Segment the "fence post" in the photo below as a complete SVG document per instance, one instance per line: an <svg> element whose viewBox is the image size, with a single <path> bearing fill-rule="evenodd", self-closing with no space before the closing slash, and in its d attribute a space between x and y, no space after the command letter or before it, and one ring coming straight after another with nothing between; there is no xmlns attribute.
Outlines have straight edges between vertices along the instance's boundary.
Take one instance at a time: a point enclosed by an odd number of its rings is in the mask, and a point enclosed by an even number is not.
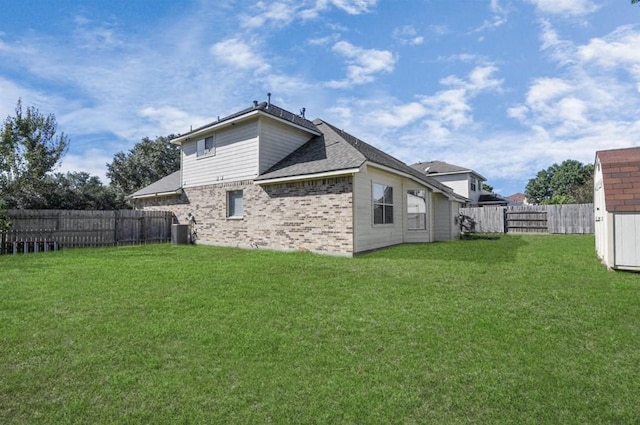
<svg viewBox="0 0 640 425"><path fill-rule="evenodd" d="M114 224L113 228L114 228L113 242L114 246L118 246L118 226L120 214L119 215L120 211L115 209L114 214Z"/></svg>
<svg viewBox="0 0 640 425"><path fill-rule="evenodd" d="M508 224L507 220L508 216L507 211L507 207L503 208L503 233L506 234L508 233Z"/></svg>

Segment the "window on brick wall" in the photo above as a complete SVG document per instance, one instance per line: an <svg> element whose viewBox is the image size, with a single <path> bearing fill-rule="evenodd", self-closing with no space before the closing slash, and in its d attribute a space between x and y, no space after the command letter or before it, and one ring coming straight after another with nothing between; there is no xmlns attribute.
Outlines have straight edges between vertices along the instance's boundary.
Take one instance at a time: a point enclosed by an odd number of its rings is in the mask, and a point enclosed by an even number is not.
<svg viewBox="0 0 640 425"><path fill-rule="evenodd" d="M383 224L393 224L393 212L394 208L393 203L393 187L381 184L373 183L373 221L374 225Z"/></svg>
<svg viewBox="0 0 640 425"><path fill-rule="evenodd" d="M227 191L227 218L243 218L243 190L235 190L233 191Z"/></svg>

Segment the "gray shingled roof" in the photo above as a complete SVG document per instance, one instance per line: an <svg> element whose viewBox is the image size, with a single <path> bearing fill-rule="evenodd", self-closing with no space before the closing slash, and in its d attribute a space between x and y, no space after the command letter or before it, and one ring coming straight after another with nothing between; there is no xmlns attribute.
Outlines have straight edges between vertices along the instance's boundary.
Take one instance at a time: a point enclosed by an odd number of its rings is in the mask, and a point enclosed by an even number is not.
<svg viewBox="0 0 640 425"><path fill-rule="evenodd" d="M304 176L305 175L358 168L367 161L387 167L410 175L427 184L453 196L453 190L445 185L408 166L407 164L322 120L318 119L312 122L323 135L315 137L261 175L257 177L256 181L262 181L279 178Z"/></svg>
<svg viewBox="0 0 640 425"><path fill-rule="evenodd" d="M181 188L180 170L173 173L141 189L128 196L132 198L156 195L170 194L178 192Z"/></svg>

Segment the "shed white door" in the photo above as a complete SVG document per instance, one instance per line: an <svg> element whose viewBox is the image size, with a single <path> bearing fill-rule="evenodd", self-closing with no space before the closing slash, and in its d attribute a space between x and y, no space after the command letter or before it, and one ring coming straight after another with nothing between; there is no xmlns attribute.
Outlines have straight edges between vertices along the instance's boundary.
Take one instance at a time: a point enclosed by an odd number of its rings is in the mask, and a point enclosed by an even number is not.
<svg viewBox="0 0 640 425"><path fill-rule="evenodd" d="M618 267L640 267L640 214L625 214L617 213L615 216L615 265Z"/></svg>

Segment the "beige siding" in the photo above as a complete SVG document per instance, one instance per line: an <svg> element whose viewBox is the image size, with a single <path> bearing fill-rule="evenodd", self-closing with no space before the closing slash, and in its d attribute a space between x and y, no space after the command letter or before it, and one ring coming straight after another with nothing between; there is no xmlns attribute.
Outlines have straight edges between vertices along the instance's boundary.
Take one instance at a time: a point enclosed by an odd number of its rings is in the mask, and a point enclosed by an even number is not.
<svg viewBox="0 0 640 425"><path fill-rule="evenodd" d="M640 215L635 213L616 213L614 218L615 246L615 267L620 268L638 270L640 269Z"/></svg>
<svg viewBox="0 0 640 425"><path fill-rule="evenodd" d="M366 171L355 174L354 183L354 227L355 232L354 249L356 253L396 244L403 243L403 233L404 197L402 181L398 176L369 167ZM377 225L373 224L372 186L375 182L393 187L394 215L393 224Z"/></svg>
<svg viewBox="0 0 640 425"><path fill-rule="evenodd" d="M425 187L418 184L412 180L408 179L404 179L403 199L407 201L407 190L426 190L426 212L427 216L426 221L426 230L408 230L407 213L407 205L405 202L403 211L404 229L404 243L418 243L429 242L433 241L431 231L433 227L431 217L432 217L431 210L432 210L431 191Z"/></svg>
<svg viewBox="0 0 640 425"><path fill-rule="evenodd" d="M440 194L434 194L434 199L433 206L435 217L434 239L437 241L445 241L453 239L453 230L452 230L454 218L453 216L454 212L454 203L444 196Z"/></svg>
<svg viewBox="0 0 640 425"><path fill-rule="evenodd" d="M281 160L310 140L313 137L309 133L273 120L262 118L260 122L259 165L259 172L262 173L266 171Z"/></svg>
<svg viewBox="0 0 640 425"><path fill-rule="evenodd" d="M432 215L430 211L432 204L430 190L411 179L374 168L370 166L364 171L354 175L354 252L360 252L375 249L382 247L408 242L429 242L433 240L431 234L433 228ZM375 182L393 187L394 215L393 224L377 225L373 224L372 186ZM407 230L407 189L427 189L427 231Z"/></svg>
<svg viewBox="0 0 640 425"><path fill-rule="evenodd" d="M215 145L216 143L215 155L197 158L197 140L190 140L183 143L182 153L183 187L187 188L217 183L221 181L235 181L256 178L258 171L258 125L256 121L228 127L215 133ZM214 133L197 138L201 139Z"/></svg>

